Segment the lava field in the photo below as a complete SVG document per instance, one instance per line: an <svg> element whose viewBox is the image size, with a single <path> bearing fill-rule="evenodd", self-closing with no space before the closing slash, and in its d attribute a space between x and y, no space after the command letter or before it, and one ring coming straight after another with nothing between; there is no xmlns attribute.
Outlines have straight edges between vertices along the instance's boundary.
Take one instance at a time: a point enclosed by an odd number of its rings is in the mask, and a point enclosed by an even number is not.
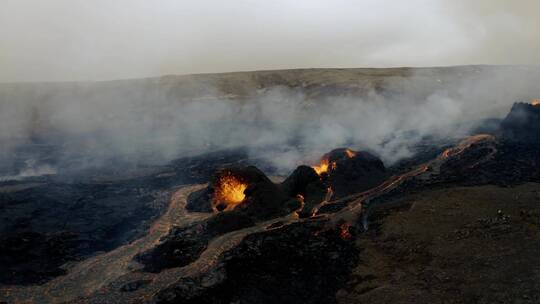
<svg viewBox="0 0 540 304"><path fill-rule="evenodd" d="M399 299L401 283L408 290L424 290L422 301L440 302L444 297L453 295L453 300L444 303L482 303L479 299L491 299L491 295L462 293L463 285L456 274L449 274L451 267L432 264L452 255L454 251L434 251L435 239L419 238L429 230L416 209L436 213L447 204L444 197L428 201L442 191L448 191L447 198L476 189L515 189L540 183L540 105L517 103L493 134L473 134L456 142L425 148L413 157L387 167L378 157L370 152L337 147L321 157L319 163L299 166L289 175L277 179L266 175L271 168L240 150L220 151L200 156L178 159L164 166L154 167L139 176L120 179L85 178L79 180L45 176L16 181L0 181L0 232L0 302L7 303L352 303L385 303L386 299ZM517 216L500 209L491 217L472 220L444 235L458 250L461 242L475 235L488 247L496 245L508 236L526 239L521 259L528 259L538 250L540 190L537 186L535 197L522 204L519 216L524 226L516 226ZM538 303L540 296L538 285L540 274L536 261L528 261L533 272L509 273L507 280L530 284L522 290L524 303ZM476 272L494 275L486 269L507 263L519 253L507 247L507 254ZM475 203L484 199L469 194L457 203L476 212ZM415 300L413 294L405 293L402 299L404 303ZM407 212L419 218L417 224L407 221ZM514 295L501 294L498 299L512 299ZM395 222L408 224L400 228L391 224ZM482 251L477 251L477 259L482 260ZM442 222L448 214L438 214ZM490 288L477 282L477 288ZM407 198L419 200L417 206Z"/></svg>

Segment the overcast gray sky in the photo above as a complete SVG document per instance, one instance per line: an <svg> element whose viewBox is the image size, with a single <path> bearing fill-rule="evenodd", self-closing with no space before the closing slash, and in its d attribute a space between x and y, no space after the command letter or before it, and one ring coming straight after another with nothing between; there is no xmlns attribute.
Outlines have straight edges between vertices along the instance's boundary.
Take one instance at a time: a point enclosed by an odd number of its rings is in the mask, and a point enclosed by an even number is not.
<svg viewBox="0 0 540 304"><path fill-rule="evenodd" d="M471 64L540 64L540 1L534 0L322 0L184 0L0 0L0 82L31 81L96 80L143 77L170 74L318 67L363 67L420 66Z"/></svg>

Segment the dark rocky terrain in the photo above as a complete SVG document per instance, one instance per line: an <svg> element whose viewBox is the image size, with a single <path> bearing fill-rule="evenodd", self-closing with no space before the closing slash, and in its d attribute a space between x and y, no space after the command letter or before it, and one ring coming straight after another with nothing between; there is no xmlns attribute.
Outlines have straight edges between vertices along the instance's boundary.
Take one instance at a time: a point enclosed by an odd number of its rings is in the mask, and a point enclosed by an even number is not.
<svg viewBox="0 0 540 304"><path fill-rule="evenodd" d="M77 261L102 252L109 251L117 247L130 242L145 234L154 220L163 214L169 204L170 197L175 190L184 185L203 182L209 179L215 170L229 162L244 163L247 157L240 151L230 151L190 158L180 159L165 167L141 168L142 176L130 173L107 180L97 176L90 180L86 175L74 180L73 177L49 176L33 178L26 181L8 181L0 183L0 195L2 218L0 225L0 247L3 253L0 257L0 282L6 284L38 284L65 273L60 266L70 261Z"/></svg>
<svg viewBox="0 0 540 304"><path fill-rule="evenodd" d="M489 185L482 186L450 187L423 191L392 200L393 209L383 208L372 212L370 219L370 230L360 235L356 241L356 246L361 252L359 256L360 263L353 269L348 281L337 294L337 303L536 303L540 301L539 288L540 270L534 261L539 253L540 241L538 235L539 223L540 183L526 183L518 186L504 187Z"/></svg>
<svg viewBox="0 0 540 304"><path fill-rule="evenodd" d="M539 144L540 142L540 135L537 131L540 126L540 103L535 102L535 104L525 103L522 102L514 104L510 112L501 123L500 135L507 141L516 142L523 142Z"/></svg>

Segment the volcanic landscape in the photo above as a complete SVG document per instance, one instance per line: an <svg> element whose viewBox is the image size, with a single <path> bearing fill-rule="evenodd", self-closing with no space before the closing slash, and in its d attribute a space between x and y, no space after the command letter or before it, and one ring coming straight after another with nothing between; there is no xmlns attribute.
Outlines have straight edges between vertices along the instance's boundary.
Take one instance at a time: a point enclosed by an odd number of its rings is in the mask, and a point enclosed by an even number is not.
<svg viewBox="0 0 540 304"><path fill-rule="evenodd" d="M0 163L0 303L540 303L540 101L540 87L520 86L524 83L540 83L540 69L528 67L463 66L442 68L348 69L316 69L210 74L89 83L1 84L0 98L24 101L26 108L13 109L9 115L28 113L26 123L15 126ZM119 95L127 98L102 118L93 115L91 102L103 107ZM65 100L81 100L76 126L93 126L79 130L62 117L76 115L77 109L63 107ZM144 106L147 99L167 101L164 112ZM159 137L162 130L187 130ZM453 101L461 96L469 99L455 107ZM189 127L176 120L193 118ZM206 106L220 113L207 115ZM130 140L144 136L143 142Z"/></svg>

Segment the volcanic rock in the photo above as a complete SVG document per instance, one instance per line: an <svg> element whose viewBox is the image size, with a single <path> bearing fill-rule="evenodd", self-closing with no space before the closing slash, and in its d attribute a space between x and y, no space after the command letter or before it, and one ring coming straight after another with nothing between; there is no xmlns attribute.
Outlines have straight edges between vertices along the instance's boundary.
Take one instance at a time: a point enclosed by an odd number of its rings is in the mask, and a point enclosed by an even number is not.
<svg viewBox="0 0 540 304"><path fill-rule="evenodd" d="M60 267L64 263L75 258L77 250L77 236L72 233L65 232L48 235L44 235L36 232L23 232L1 238L0 241L0 282L6 284L37 284L42 283L55 276L65 274L65 270Z"/></svg>
<svg viewBox="0 0 540 304"><path fill-rule="evenodd" d="M384 181L387 176L385 167L382 161L375 156L367 152L357 152L347 149L335 149L326 155L332 167L332 169L328 177L328 182L333 192L333 198L339 198L353 193L357 193L375 187Z"/></svg>
<svg viewBox="0 0 540 304"><path fill-rule="evenodd" d="M0 181L0 284L23 285L44 283L55 277L65 274L65 269L61 266L68 262L72 263L100 253L109 251L133 241L146 234L151 224L167 210L173 192L183 185L206 182L218 168L222 168L224 164L242 164L246 163L245 154L238 152L217 151L207 155L181 158L166 166L152 167L141 174L119 170L118 165L111 164L110 168L80 172L71 172L67 175L59 174L54 177L37 177L14 181ZM48 149L41 150L34 144L29 149L44 156L54 153ZM19 151L18 156L28 155L28 151Z"/></svg>
<svg viewBox="0 0 540 304"><path fill-rule="evenodd" d="M510 112L501 123L499 134L506 140L516 142L523 142L531 144L540 144L540 105L534 105L527 103L515 103Z"/></svg>
<svg viewBox="0 0 540 304"><path fill-rule="evenodd" d="M279 185L275 184L262 172L254 166L247 167L236 167L219 170L213 177L210 183L206 188L194 193L188 197L188 203L186 207L189 211L210 212L213 210L220 211L228 210L226 202L220 202L216 197L216 192L219 188L223 176L231 176L247 186L243 192L245 198L233 209L257 220L267 219L287 214L300 207L300 203L295 197L296 194L290 196L288 192L294 190L288 188L284 190Z"/></svg>
<svg viewBox="0 0 540 304"><path fill-rule="evenodd" d="M158 292L153 300L157 303L335 303L335 292L347 279L352 267L357 261L358 251L351 240L342 238L339 231L334 229L321 232L324 222L306 222L293 224L280 228L249 235L236 247L225 253L221 260L224 274L206 284L207 288L202 288L202 283L183 280Z"/></svg>
<svg viewBox="0 0 540 304"><path fill-rule="evenodd" d="M321 202L325 194L325 188L319 177L312 168L304 166L299 167L285 182L279 185L272 182L259 170L254 166L221 169L217 172L208 186L188 197L190 211L197 210L217 211L215 215L207 219L185 227L173 228L169 234L160 240L159 244L154 248L137 256L137 260L145 265L145 271L158 272L165 268L178 267L184 266L196 260L207 247L209 240L229 232L252 226L257 222L286 215L301 208L301 202L296 195L305 195L311 208L317 203ZM219 208L219 202L214 208L215 200L215 194L223 176L231 176L247 185L243 193L245 197L242 202L237 205L232 209Z"/></svg>
<svg viewBox="0 0 540 304"><path fill-rule="evenodd" d="M193 193L188 198L188 202L186 206L186 210L197 212L212 212L214 208L221 212L224 209L223 202L217 202L215 196L216 190L219 186L220 181L223 176L228 175L234 176L237 179L243 183L250 185L257 184L273 184L266 176L266 175L254 166L249 166L247 167L235 167L225 168L217 171L212 177L209 184L206 188Z"/></svg>
<svg viewBox="0 0 540 304"><path fill-rule="evenodd" d="M186 209L192 212L206 212L208 213L213 212L212 201L214 190L213 192L213 187L210 186L205 188L195 191L188 196L187 200Z"/></svg>
<svg viewBox="0 0 540 304"><path fill-rule="evenodd" d="M248 216L237 211L218 213L206 221L200 222L181 228L176 227L172 229L170 233L160 240L159 244L148 251L138 255L136 259L140 262L145 265L144 270L151 272L157 272L167 268L184 266L196 260L206 248L210 240L225 233L252 226L255 224Z"/></svg>
<svg viewBox="0 0 540 304"><path fill-rule="evenodd" d="M289 197L295 197L300 195L303 199L304 205L300 214L302 216L306 216L311 215L312 211L315 206L323 201L327 193L327 186L322 181L320 177L313 168L306 166L299 166L281 185L281 187L285 193L287 193Z"/></svg>
<svg viewBox="0 0 540 304"><path fill-rule="evenodd" d="M285 192L281 191L279 186L270 182L271 183L258 183L250 184L246 190L245 189L246 198L237 208L241 212L248 215L255 220L263 220L282 216L288 214L297 209L300 208L300 202L295 198L288 197Z"/></svg>
<svg viewBox="0 0 540 304"><path fill-rule="evenodd" d="M313 168L306 166L300 166L294 170L292 174L284 181L283 181L281 185L284 191L290 196L301 195L305 195L308 185L312 183L316 183L320 182L320 178Z"/></svg>

